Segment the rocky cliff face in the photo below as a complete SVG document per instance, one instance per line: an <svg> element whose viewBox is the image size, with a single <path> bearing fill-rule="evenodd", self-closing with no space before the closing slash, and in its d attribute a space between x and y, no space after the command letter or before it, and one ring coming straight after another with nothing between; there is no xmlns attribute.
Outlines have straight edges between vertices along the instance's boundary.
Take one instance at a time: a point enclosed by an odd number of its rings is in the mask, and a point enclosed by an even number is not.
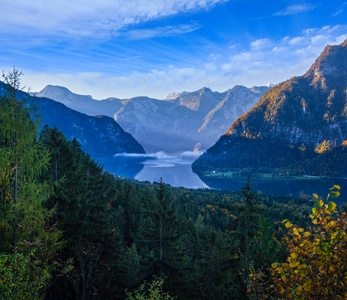
<svg viewBox="0 0 347 300"><path fill-rule="evenodd" d="M50 128L55 126L70 140L74 138L80 142L83 150L94 158L100 158L112 156L118 153L145 153L143 148L130 134L125 132L114 119L106 116L89 116L69 108L63 104L47 98L39 97L35 97L34 102L38 107L38 111L41 115L42 122L41 127L47 124ZM66 89L61 89L55 94L68 103L71 97L61 97L61 91L69 96L70 92ZM0 82L0 96L4 95L6 91L2 82ZM20 96L29 96L21 91ZM86 100L81 95L83 103ZM92 102L91 97L86 97Z"/></svg>
<svg viewBox="0 0 347 300"><path fill-rule="evenodd" d="M200 172L214 169L280 167L286 166L316 156L322 144L328 144L332 148L341 145L347 138L347 40L339 46L327 46L323 52L307 73L302 76L293 78L273 87L263 95L256 105L247 113L236 120L227 131L212 148L208 149L193 165L194 170Z"/></svg>
<svg viewBox="0 0 347 300"><path fill-rule="evenodd" d="M39 97L49 97L81 112L89 114L103 114L114 118L124 130L132 134L145 148L147 152L154 152L158 151L175 152L197 149L205 149L211 146L236 118L244 113L258 101L261 96L268 88L262 87L249 89L242 86L238 86L223 93L213 92L206 87L194 92L171 93L165 100L161 100L144 97L136 97L124 100L110 98L100 101L93 100L88 96L82 96L74 94L64 88L49 86L35 95Z"/></svg>
<svg viewBox="0 0 347 300"><path fill-rule="evenodd" d="M145 153L143 147L128 133L124 131L114 119L106 116L90 116L80 113L69 108L62 104L46 98L37 98L36 102L42 115L42 126L46 124L50 127L56 127L63 132L67 139L77 139L81 144L83 150L94 158L100 158L113 155L119 153Z"/></svg>

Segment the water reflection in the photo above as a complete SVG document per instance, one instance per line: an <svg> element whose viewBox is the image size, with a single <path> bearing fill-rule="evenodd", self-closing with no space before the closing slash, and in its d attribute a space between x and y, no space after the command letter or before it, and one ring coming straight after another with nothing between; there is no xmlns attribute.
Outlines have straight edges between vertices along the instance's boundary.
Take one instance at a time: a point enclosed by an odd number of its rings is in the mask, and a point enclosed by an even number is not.
<svg viewBox="0 0 347 300"><path fill-rule="evenodd" d="M164 152L156 152L158 153L146 154L118 154L104 163L104 168L109 171L118 176L133 178L140 181L158 182L162 178L164 182L169 184L174 187L201 188L209 188L196 174L192 172L191 165L198 157L201 154L197 152L184 152L177 155L171 155Z"/></svg>
<svg viewBox="0 0 347 300"><path fill-rule="evenodd" d="M98 163L103 166L104 169L113 174L116 176L126 177L129 178L133 178L143 169L143 165L141 163L146 159L139 157L135 157L131 158L124 156L112 156L105 158L105 157L97 159Z"/></svg>
<svg viewBox="0 0 347 300"><path fill-rule="evenodd" d="M163 152L149 154L119 154L109 158L100 159L99 163L104 164L104 168L117 176L127 177L142 181L158 182L162 178L167 183L174 187L197 188L207 188L224 189L234 191L239 191L247 184L247 179L219 179L203 177L201 178L196 174L192 172L191 165L200 154L195 152L186 152L176 155L170 155ZM324 199L332 186L336 184L341 186L341 196L335 200L338 204L347 203L347 180L341 179L323 179L306 178L297 180L266 180L252 179L252 187L256 190L264 194L285 195L289 195L297 197L310 196L315 193Z"/></svg>
<svg viewBox="0 0 347 300"><path fill-rule="evenodd" d="M264 194L270 194L287 196L302 197L307 196L311 197L314 193L319 195L322 199L326 199L327 194L329 193L329 189L334 185L340 185L341 189L341 196L333 200L338 204L347 203L347 180L343 179L330 179L308 178L303 178L301 179L283 179L280 180L276 179L270 180L251 179L252 187L256 190ZM246 179L218 179L203 177L202 179L206 184L212 188L239 191L246 185L247 181Z"/></svg>

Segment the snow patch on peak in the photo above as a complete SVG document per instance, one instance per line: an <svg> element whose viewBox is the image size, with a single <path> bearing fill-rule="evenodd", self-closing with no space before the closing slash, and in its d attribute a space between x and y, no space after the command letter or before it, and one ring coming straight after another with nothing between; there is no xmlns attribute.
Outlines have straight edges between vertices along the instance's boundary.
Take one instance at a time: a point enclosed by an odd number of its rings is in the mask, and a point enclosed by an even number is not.
<svg viewBox="0 0 347 300"><path fill-rule="evenodd" d="M185 91L181 91L183 92L174 92L169 94L165 99L166 100L171 101L169 100L174 100L182 96L187 94L189 92Z"/></svg>

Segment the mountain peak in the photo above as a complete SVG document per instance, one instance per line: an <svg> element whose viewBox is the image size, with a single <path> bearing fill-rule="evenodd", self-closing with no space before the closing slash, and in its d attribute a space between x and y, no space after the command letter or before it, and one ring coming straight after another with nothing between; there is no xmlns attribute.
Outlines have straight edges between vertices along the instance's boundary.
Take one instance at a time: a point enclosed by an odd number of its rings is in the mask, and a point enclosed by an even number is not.
<svg viewBox="0 0 347 300"><path fill-rule="evenodd" d="M185 91L181 91L183 92L175 92L168 94L168 95L165 99L165 100L170 101L170 100L174 100L182 96L187 94L189 92Z"/></svg>
<svg viewBox="0 0 347 300"><path fill-rule="evenodd" d="M317 154L317 150L322 144L339 145L347 139L347 112L346 108L347 66L347 40L340 45L327 46L305 75L292 78L273 87L261 97L257 104L249 111L237 119L213 147L209 149L194 163L193 168L198 171L239 168L273 168L286 167L297 162L314 158Z"/></svg>
<svg viewBox="0 0 347 300"><path fill-rule="evenodd" d="M314 77L313 81L315 82L319 81L325 86L327 77L332 77L336 78L345 76L347 71L347 38L342 44L338 45L331 46L331 45L326 46L324 50L312 66L305 75L305 77L310 77L310 76Z"/></svg>
<svg viewBox="0 0 347 300"><path fill-rule="evenodd" d="M205 93L212 93L212 90L211 89L207 87L204 87L198 90L198 91L200 94Z"/></svg>
<svg viewBox="0 0 347 300"><path fill-rule="evenodd" d="M57 101L61 102L65 104L69 102L69 100L75 97L76 96L82 97L89 100L93 100L92 96L88 95L79 95L75 94L65 87L52 85L48 85L38 93L35 95L38 97L45 97Z"/></svg>

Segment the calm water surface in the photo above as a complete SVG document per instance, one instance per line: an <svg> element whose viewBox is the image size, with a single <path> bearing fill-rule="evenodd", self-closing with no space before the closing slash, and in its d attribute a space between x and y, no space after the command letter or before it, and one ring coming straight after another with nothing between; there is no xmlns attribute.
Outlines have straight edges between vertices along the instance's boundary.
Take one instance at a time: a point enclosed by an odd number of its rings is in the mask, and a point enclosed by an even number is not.
<svg viewBox="0 0 347 300"><path fill-rule="evenodd" d="M196 174L192 172L191 165L194 160L198 158L199 153L187 152L177 155L170 155L163 152L157 152L159 153L141 155L133 154L121 155L117 155L108 159L103 159L99 160L106 170L118 176L133 178L140 181L158 182L162 178L167 183L174 187L199 188L213 188L240 191L242 187L246 184L246 180L242 179L225 180L209 178L203 178L203 180ZM252 179L252 187L264 194L287 195L298 197L307 195L311 197L314 192L324 199L332 186L336 184L341 186L341 196L335 200L338 204L347 203L347 180L339 179L316 179L308 178L297 180L268 180Z"/></svg>

